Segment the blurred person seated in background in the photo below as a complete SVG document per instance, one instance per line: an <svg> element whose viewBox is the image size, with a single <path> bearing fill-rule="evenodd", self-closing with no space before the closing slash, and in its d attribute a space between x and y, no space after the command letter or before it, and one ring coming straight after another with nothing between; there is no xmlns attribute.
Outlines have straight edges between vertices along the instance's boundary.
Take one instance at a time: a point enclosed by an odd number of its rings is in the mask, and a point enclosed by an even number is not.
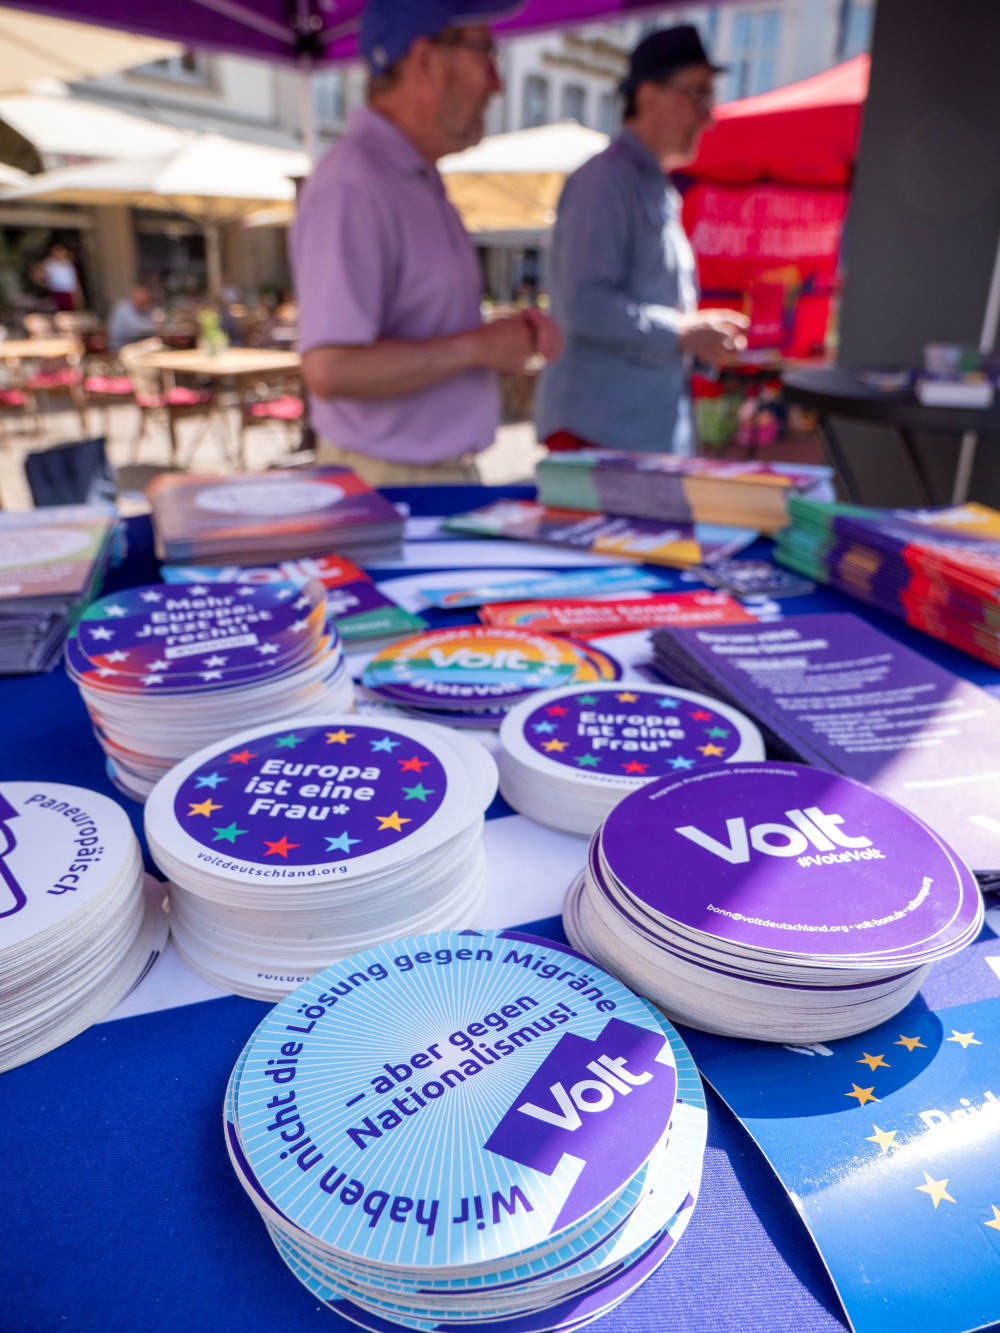
<svg viewBox="0 0 1000 1333"><path fill-rule="evenodd" d="M72 254L65 245L57 242L51 245L45 257L30 270L31 280L47 291L59 311L74 311L82 305L82 294L78 274Z"/></svg>
<svg viewBox="0 0 1000 1333"><path fill-rule="evenodd" d="M446 193L435 162L480 141L486 104L501 86L486 16L497 17L517 6L490 0L369 0L362 15L359 45L370 72L369 106L355 113L348 134L333 146L304 187L292 235L304 378L311 395L311 418L320 436L317 461L346 464L372 485L477 482L476 454L492 444L500 419L499 374L518 374L532 355L556 356L561 341L553 323L534 307L483 325L480 308L484 282L475 249Z"/></svg>
<svg viewBox="0 0 1000 1333"><path fill-rule="evenodd" d="M107 336L109 349L116 356L123 346L157 334L160 322L154 316L152 295L146 287L136 284L127 296L115 302L108 317Z"/></svg>
<svg viewBox="0 0 1000 1333"><path fill-rule="evenodd" d="M298 306L290 292L282 290L273 309L267 317L264 327L263 337L266 345L275 345L287 348L298 341L298 333L299 317Z"/></svg>
<svg viewBox="0 0 1000 1333"><path fill-rule="evenodd" d="M688 379L693 358L718 366L730 362L745 345L746 316L730 310L698 310L694 255L680 220L681 198L665 174L693 160L701 133L711 122L715 76L722 68L712 64L695 27L684 25L651 33L631 52L629 73L619 89L625 97L622 132L604 152L592 158L568 178L561 197L553 239L550 288L553 314L567 341L563 356L541 374L536 410L537 435L553 449L598 445L610 448L692 454L696 448Z"/></svg>

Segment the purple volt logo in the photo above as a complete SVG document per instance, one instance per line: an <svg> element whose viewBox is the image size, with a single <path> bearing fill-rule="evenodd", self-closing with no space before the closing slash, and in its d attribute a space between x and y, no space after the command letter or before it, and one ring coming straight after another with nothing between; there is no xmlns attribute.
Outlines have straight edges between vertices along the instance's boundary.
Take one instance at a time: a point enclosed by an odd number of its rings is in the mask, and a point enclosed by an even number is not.
<svg viewBox="0 0 1000 1333"><path fill-rule="evenodd" d="M554 1224L553 1232L575 1223L621 1189L642 1165L668 1127L676 1092L676 1075L672 1064L659 1062L668 1044L664 1034L619 1019L611 1019L596 1038L590 1039L571 1033L564 1034L510 1106L484 1146L489 1151L550 1176L566 1153L585 1163Z"/></svg>
<svg viewBox="0 0 1000 1333"><path fill-rule="evenodd" d="M16 837L9 823L20 814L0 792L0 876L5 892L0 889L0 918L14 915L26 905L27 899L24 891L5 860L15 849L17 845Z"/></svg>

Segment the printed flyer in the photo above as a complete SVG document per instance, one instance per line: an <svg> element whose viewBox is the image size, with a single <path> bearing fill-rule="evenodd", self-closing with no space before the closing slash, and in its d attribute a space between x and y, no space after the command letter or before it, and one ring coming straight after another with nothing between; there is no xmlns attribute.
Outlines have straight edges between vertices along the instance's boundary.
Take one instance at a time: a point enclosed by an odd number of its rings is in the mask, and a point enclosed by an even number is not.
<svg viewBox="0 0 1000 1333"><path fill-rule="evenodd" d="M740 603L724 592L698 591L618 600L597 600L565 599L482 606L479 615L484 624L514 628L524 628L543 633L564 633L589 634L623 632L667 625L703 625L756 622L756 618L748 613Z"/></svg>
<svg viewBox="0 0 1000 1333"><path fill-rule="evenodd" d="M681 568L712 563L735 554L753 542L759 534L754 529L699 523L674 523L645 518L630 518L553 508L527 500L500 500L479 510L446 519L444 530L473 536L506 538L564 546L602 556L615 556Z"/></svg>
<svg viewBox="0 0 1000 1333"><path fill-rule="evenodd" d="M1000 1319L1000 995L972 1003L930 1011L919 997L894 1019L856 1037L808 1047L754 1046L740 1054L712 1056L715 1039L692 1034L701 1072L736 1113L767 1156L815 1239L856 1333L967 1333Z"/></svg>
<svg viewBox="0 0 1000 1333"><path fill-rule="evenodd" d="M852 776L902 804L934 828L978 872L1000 867L1000 702L984 690L950 672L851 614L832 613L797 616L778 625L658 630L653 639L659 668L670 678L694 687L713 687L746 711L785 749L811 763Z"/></svg>

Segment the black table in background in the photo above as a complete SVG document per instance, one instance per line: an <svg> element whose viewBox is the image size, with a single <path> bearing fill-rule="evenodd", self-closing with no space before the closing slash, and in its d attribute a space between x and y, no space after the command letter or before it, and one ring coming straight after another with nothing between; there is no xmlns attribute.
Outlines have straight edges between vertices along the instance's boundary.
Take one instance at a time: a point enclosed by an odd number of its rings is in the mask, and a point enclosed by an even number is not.
<svg viewBox="0 0 1000 1333"><path fill-rule="evenodd" d="M885 426L894 432L921 506L935 503L930 479L914 438L918 432L962 437L963 447L956 473L952 504L966 501L976 435L1000 436L1000 403L986 409L923 406L910 388L900 391L885 391L862 381L852 369L836 366L787 373L783 376L784 400L818 413L823 440L849 501L861 504L860 490L833 425L834 417ZM971 446L966 447L971 434Z"/></svg>

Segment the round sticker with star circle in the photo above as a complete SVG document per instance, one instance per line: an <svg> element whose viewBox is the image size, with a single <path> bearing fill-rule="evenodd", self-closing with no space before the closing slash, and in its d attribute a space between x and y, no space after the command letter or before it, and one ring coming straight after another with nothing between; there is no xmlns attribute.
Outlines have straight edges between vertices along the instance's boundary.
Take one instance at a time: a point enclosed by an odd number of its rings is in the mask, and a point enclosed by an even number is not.
<svg viewBox="0 0 1000 1333"><path fill-rule="evenodd" d="M515 701L531 693L571 681L579 670L580 656L573 646L557 637L474 625L428 632L387 647L374 657L364 672L363 683L404 704L463 709Z"/></svg>
<svg viewBox="0 0 1000 1333"><path fill-rule="evenodd" d="M87 606L67 646L67 665L71 675L95 689L155 694L209 690L256 682L288 668L314 650L325 621L325 597L318 583L300 589L289 583L258 585L220 583L209 585L151 585L124 590L101 598Z"/></svg>
<svg viewBox="0 0 1000 1333"><path fill-rule="evenodd" d="M585 685L544 692L513 709L501 726L501 746L515 759L534 768L565 776L568 771L584 782L628 788L710 763L763 760L763 739L751 720L723 703L694 692L618 682Z"/></svg>
<svg viewBox="0 0 1000 1333"><path fill-rule="evenodd" d="M209 746L175 767L156 787L145 808L149 838L180 861L211 876L268 888L285 884L303 888L366 874L430 850L465 827L479 812L482 783L466 764L460 751L437 727L405 720L384 722L337 714L328 718L310 716L241 733L224 744Z"/></svg>

